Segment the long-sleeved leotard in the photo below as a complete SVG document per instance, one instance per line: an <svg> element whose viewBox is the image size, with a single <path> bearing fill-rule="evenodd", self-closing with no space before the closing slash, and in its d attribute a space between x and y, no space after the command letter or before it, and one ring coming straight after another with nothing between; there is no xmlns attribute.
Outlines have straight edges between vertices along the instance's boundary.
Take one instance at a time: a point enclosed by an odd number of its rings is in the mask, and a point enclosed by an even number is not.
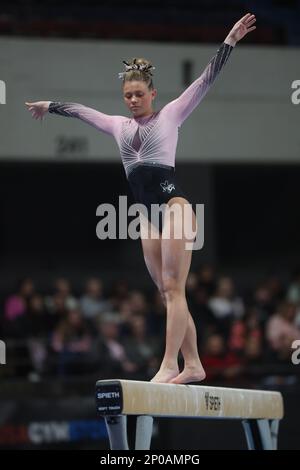
<svg viewBox="0 0 300 470"><path fill-rule="evenodd" d="M167 104L159 111L149 116L132 118L121 116L111 116L77 103L68 103L50 102L49 111L63 116L76 117L98 129L113 136L117 142L127 177L138 165L160 165L175 166L175 156L178 138L178 129L204 97L222 68L226 63L233 48L230 44L223 43L200 76L176 99Z"/></svg>

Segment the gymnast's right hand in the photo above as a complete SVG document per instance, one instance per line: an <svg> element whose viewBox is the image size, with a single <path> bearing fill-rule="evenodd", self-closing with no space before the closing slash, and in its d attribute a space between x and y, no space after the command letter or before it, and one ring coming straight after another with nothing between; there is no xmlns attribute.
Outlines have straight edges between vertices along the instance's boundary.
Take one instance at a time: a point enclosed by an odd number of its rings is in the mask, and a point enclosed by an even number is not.
<svg viewBox="0 0 300 470"><path fill-rule="evenodd" d="M33 118L36 119L40 119L42 120L46 112L48 111L51 101L40 101L31 103L29 102L25 102L27 108L31 113Z"/></svg>

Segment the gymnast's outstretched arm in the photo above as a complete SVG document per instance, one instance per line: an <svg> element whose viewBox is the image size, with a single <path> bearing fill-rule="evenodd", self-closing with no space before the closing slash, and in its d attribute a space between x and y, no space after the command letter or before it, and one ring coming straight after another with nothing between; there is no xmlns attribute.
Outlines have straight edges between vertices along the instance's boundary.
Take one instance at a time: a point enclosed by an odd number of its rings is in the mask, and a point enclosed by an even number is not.
<svg viewBox="0 0 300 470"><path fill-rule="evenodd" d="M33 118L42 120L47 112L67 117L72 117L77 118L108 134L113 135L115 134L115 128L119 117L108 115L94 109L78 103L66 103L46 101L40 101L32 103L26 102L28 109L32 114Z"/></svg>
<svg viewBox="0 0 300 470"><path fill-rule="evenodd" d="M220 72L226 63L236 43L251 31L255 29L254 23L256 22L255 16L248 13L235 24L213 58L211 60L202 73L179 97L166 105L163 109L163 111L169 113L171 119L174 119L176 123L179 127L191 113L204 97Z"/></svg>

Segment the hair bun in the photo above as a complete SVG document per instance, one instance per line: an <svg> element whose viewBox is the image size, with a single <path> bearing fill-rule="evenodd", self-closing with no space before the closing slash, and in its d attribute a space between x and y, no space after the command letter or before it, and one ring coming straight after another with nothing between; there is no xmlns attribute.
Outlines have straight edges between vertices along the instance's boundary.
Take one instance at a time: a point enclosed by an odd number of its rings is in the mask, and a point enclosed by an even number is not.
<svg viewBox="0 0 300 470"><path fill-rule="evenodd" d="M126 73L132 71L139 71L141 72L153 76L152 72L155 68L152 64L144 59L139 59L135 58L130 62L128 62L124 60L122 61L125 66L125 71L118 74L119 78L122 79L124 78Z"/></svg>

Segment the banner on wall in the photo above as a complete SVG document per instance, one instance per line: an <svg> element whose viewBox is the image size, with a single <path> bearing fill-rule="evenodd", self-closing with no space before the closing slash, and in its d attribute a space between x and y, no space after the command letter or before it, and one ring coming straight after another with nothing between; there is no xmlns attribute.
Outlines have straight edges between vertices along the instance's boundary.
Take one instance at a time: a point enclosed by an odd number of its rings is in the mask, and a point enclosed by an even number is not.
<svg viewBox="0 0 300 470"><path fill-rule="evenodd" d="M55 448L63 448L74 447L77 443L78 446L90 443L95 443L99 449L108 449L108 441L106 428L104 420L96 417L95 401L89 397L87 398L75 398L51 400L43 399L26 400L14 402L5 400L1 401L0 412L0 449L18 448L23 449L35 449L48 447Z"/></svg>

